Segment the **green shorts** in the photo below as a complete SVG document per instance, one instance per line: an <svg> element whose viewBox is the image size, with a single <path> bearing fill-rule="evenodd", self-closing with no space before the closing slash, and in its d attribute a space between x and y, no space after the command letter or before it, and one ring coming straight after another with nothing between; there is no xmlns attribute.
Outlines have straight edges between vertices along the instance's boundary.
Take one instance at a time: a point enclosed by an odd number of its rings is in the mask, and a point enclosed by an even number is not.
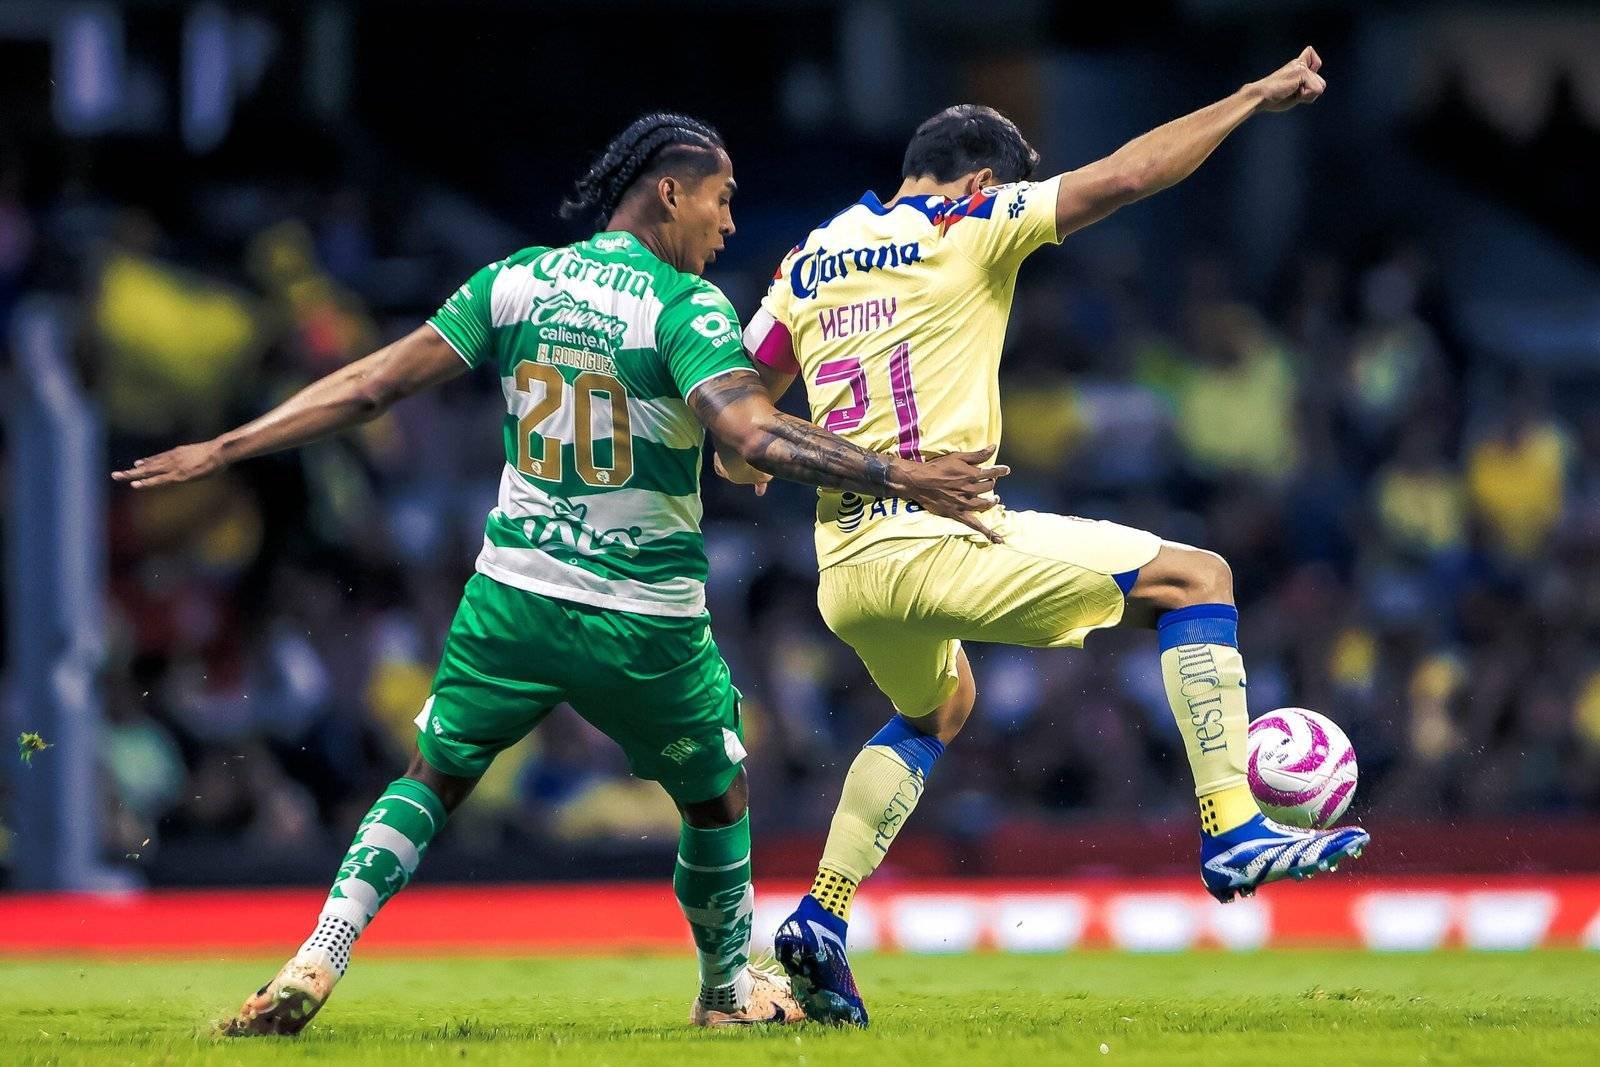
<svg viewBox="0 0 1600 1067"><path fill-rule="evenodd" d="M469 581L448 634L433 689L417 719L419 749L428 763L444 774L480 777L498 753L523 738L562 701L621 746L636 777L658 781L678 803L692 803L720 796L729 788L744 758L738 692L711 635L709 617L672 618L602 609L522 591L476 573Z"/></svg>

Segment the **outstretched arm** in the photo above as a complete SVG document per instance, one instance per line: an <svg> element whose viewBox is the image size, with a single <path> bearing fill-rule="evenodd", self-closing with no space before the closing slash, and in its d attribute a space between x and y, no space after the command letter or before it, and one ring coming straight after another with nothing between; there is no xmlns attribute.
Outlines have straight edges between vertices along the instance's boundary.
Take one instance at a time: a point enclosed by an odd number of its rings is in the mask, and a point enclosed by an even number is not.
<svg viewBox="0 0 1600 1067"><path fill-rule="evenodd" d="M132 468L112 473L113 479L141 489L195 480L240 460L299 446L373 419L401 399L467 371L467 364L433 327L424 325L405 337L310 384L267 413L249 423L204 442L181 446L136 462Z"/></svg>
<svg viewBox="0 0 1600 1067"><path fill-rule="evenodd" d="M1230 133L1258 111L1282 111L1317 100L1327 86L1319 73L1322 63L1314 49L1308 45L1296 59L1264 78L1248 84L1226 98L1166 124L1126 144L1111 155L1061 176L1056 207L1057 239L1112 214L1117 209L1172 186L1191 175Z"/></svg>
<svg viewBox="0 0 1600 1067"><path fill-rule="evenodd" d="M776 410L761 379L753 371L737 370L703 382L687 398L700 421L709 429L719 446L759 471L792 481L875 496L894 495L913 499L936 514L958 520L998 542L1000 538L975 519L974 514L992 507L995 501L987 495L1009 467L978 467L995 449L972 453L955 453L924 463L872 453L819 427Z"/></svg>

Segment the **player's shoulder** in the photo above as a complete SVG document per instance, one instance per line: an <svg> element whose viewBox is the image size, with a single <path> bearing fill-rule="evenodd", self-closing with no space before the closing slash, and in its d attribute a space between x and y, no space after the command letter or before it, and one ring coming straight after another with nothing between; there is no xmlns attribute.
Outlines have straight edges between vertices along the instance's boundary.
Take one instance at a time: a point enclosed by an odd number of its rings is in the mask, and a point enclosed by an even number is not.
<svg viewBox="0 0 1600 1067"><path fill-rule="evenodd" d="M552 246L535 245L522 248L512 253L496 263L490 265L491 269L498 269L510 266L523 266L531 263L552 250Z"/></svg>
<svg viewBox="0 0 1600 1067"><path fill-rule="evenodd" d="M739 321L730 301L717 285L699 276L677 272L679 276L673 292L660 294L662 302L658 328L673 333L687 329L719 350L726 345L738 341L740 334Z"/></svg>
<svg viewBox="0 0 1600 1067"><path fill-rule="evenodd" d="M661 300L664 312L682 313L692 309L714 308L721 309L731 309L731 303L721 289L714 283L703 277L669 268L671 274L660 279L658 286L658 295Z"/></svg>
<svg viewBox="0 0 1600 1067"><path fill-rule="evenodd" d="M988 220L1001 219L1015 219L1026 211L1030 200L1047 194L1044 187L1054 179L1039 181L1020 181L985 187L967 196L949 202L944 212L943 222L947 225L966 219Z"/></svg>

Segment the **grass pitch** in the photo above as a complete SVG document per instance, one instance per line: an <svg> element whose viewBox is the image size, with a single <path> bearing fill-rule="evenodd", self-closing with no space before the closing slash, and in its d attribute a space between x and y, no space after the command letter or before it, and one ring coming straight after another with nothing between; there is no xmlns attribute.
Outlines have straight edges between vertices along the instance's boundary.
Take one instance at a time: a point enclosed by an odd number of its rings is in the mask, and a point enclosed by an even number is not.
<svg viewBox="0 0 1600 1067"><path fill-rule="evenodd" d="M210 1036L210 1025L274 972L278 960L175 962L0 961L0 1059L9 1064L248 1064L312 1062L343 1065L466 1064L847 1064L892 1065L1196 1064L1282 1062L1342 1064L1471 1063L1600 1063L1600 953L1378 955L1363 953L1270 952L1250 954L862 957L858 967L875 1025L868 1033L805 1026L702 1033L685 1026L694 970L690 959L551 958L521 959L358 959L322 1016L298 1039L223 1039Z"/></svg>

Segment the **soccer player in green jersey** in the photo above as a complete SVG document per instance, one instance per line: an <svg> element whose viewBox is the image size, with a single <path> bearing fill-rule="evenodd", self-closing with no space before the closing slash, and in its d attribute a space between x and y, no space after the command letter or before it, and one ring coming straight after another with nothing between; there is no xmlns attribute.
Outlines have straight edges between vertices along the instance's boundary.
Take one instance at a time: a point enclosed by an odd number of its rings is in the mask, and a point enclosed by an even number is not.
<svg viewBox="0 0 1600 1067"><path fill-rule="evenodd" d="M753 900L746 784L737 692L711 636L704 598L707 562L700 526L699 480L704 429L712 431L722 469L755 485L772 476L878 496L897 495L974 526L1003 467L980 467L993 449L917 463L872 453L775 409L743 351L736 315L721 291L699 276L734 231L729 204L735 189L730 158L716 130L684 115L651 114L624 129L578 183L562 213L596 218L603 231L566 247L529 247L473 274L426 324L400 340L323 378L244 427L139 461L113 477L139 490L191 480L236 461L303 444L370 419L399 400L485 363L493 364L506 396L505 465L480 555L447 637L431 694L417 717L419 753L364 817L310 937L274 979L247 1000L227 1029L236 1034L293 1034L305 1027L345 971L353 944L384 903L409 882L430 842L499 752L520 739L563 701L621 745L636 776L660 782L683 814L673 886L699 951L700 985L690 1020L702 1026L802 1019L785 977L749 964Z"/></svg>

